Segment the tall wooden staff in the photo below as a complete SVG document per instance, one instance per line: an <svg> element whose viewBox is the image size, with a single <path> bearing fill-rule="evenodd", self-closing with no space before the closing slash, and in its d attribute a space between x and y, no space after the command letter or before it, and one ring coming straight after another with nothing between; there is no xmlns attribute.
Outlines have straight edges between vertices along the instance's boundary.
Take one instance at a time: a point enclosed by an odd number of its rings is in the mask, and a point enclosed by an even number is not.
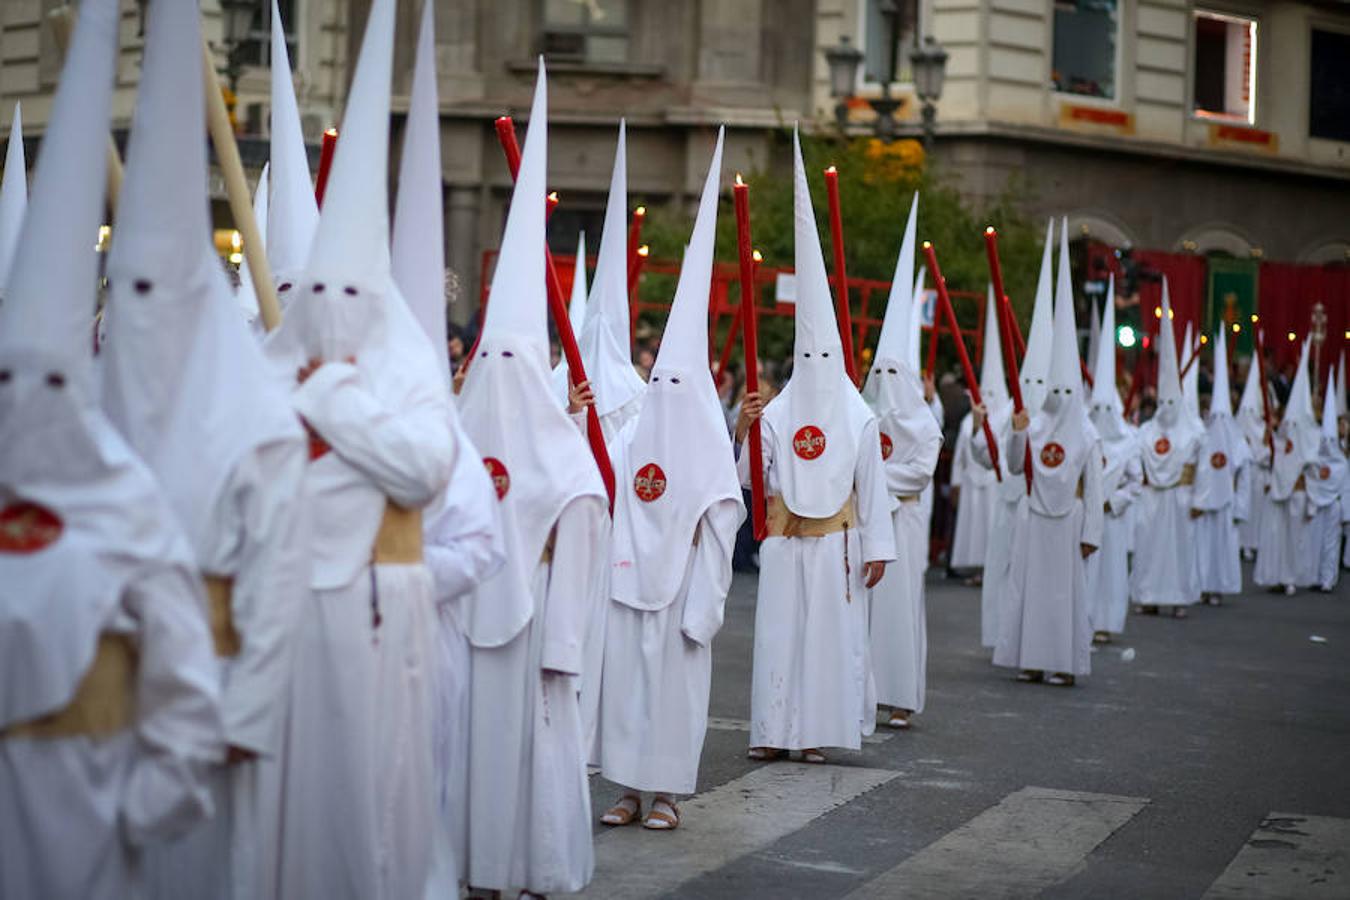
<svg viewBox="0 0 1350 900"><path fill-rule="evenodd" d="M546 267L548 304L569 370L569 375L573 386L587 380L576 338L571 326L566 302L550 251L546 243L544 248ZM590 445L609 497L611 513L615 496L615 476L595 406L587 406L587 432ZM521 160L521 154L513 122L509 116L496 119L496 129L513 181L517 178Z"/></svg>
<svg viewBox="0 0 1350 900"><path fill-rule="evenodd" d="M759 392L758 374L757 327L755 304L754 264L749 221L748 188L738 173L734 189L734 200L737 229L741 284L741 313L746 375L747 394ZM748 437L749 467L751 479L751 510L755 540L763 540L766 535L766 501L764 481L761 424L757 419L751 423Z"/></svg>
<svg viewBox="0 0 1350 900"><path fill-rule="evenodd" d="M836 280L836 309L843 353L848 376L854 384L858 385L858 374L854 351L853 328L847 281L837 169L831 165L824 173L827 191Z"/></svg>
<svg viewBox="0 0 1350 900"><path fill-rule="evenodd" d="M1271 462L1273 466L1275 453L1274 446L1274 423L1268 395L1266 375L1264 368L1264 338L1263 329L1255 328L1257 363L1257 373L1260 378L1260 390L1266 427L1270 437L1269 443L1271 455Z"/></svg>
<svg viewBox="0 0 1350 900"><path fill-rule="evenodd" d="M941 274L932 242L924 241L923 248L930 271L934 279L938 296L939 304L953 334L954 340L973 402L978 405L982 404L982 399L970 360L960 333L944 279ZM981 426L986 439L993 467L997 480L1001 482L998 448L987 418Z"/></svg>
<svg viewBox="0 0 1350 900"><path fill-rule="evenodd" d="M986 252L996 299L999 327L1003 345L1009 348L1005 361L1015 413L1024 411L1024 404L1020 386L1020 379L1013 337L1013 329L1016 325L1008 296L1005 292L997 246L997 232L990 226L985 229ZM1030 446L1028 442L1024 470L1028 493L1031 489L1033 472L1030 462Z"/></svg>

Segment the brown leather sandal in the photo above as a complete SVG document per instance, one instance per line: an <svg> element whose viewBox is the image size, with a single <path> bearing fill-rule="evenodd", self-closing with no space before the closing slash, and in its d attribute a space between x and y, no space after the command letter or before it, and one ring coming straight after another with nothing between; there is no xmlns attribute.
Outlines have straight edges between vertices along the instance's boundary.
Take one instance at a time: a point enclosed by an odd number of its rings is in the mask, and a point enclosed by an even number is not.
<svg viewBox="0 0 1350 900"><path fill-rule="evenodd" d="M828 758L817 748L808 748L801 751L801 761L804 763L818 765L826 763Z"/></svg>
<svg viewBox="0 0 1350 900"><path fill-rule="evenodd" d="M759 747L751 747L747 752L747 758L754 761L767 762L785 758L789 755L788 750L770 747L761 746Z"/></svg>
<svg viewBox="0 0 1350 900"><path fill-rule="evenodd" d="M680 815L679 810L673 799L665 796L659 796L653 800L652 806L642 824L645 829L663 831L674 830L680 825Z"/></svg>
<svg viewBox="0 0 1350 900"><path fill-rule="evenodd" d="M640 797L634 794L625 794L618 802L602 815L600 823L612 827L621 827L629 825L641 818L641 802Z"/></svg>

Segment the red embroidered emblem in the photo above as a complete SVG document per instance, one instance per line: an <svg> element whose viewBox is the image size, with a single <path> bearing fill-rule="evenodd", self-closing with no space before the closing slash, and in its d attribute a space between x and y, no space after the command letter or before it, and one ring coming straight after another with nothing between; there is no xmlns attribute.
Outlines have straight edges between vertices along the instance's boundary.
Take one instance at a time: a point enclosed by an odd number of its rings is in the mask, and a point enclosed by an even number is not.
<svg viewBox="0 0 1350 900"><path fill-rule="evenodd" d="M1167 437L1160 437L1155 441L1154 448L1155 452L1160 456L1167 455L1170 451L1171 446L1170 441Z"/></svg>
<svg viewBox="0 0 1350 900"><path fill-rule="evenodd" d="M1226 455L1222 452L1214 452L1210 458L1211 466L1215 469L1221 469L1225 467L1227 463Z"/></svg>
<svg viewBox="0 0 1350 900"><path fill-rule="evenodd" d="M328 452L332 448L315 432L311 430L308 433L308 446L309 460L312 462L320 458Z"/></svg>
<svg viewBox="0 0 1350 900"><path fill-rule="evenodd" d="M1052 442L1044 446L1040 452L1040 459L1043 465L1049 468L1056 468L1064 462L1065 456L1065 450L1061 445Z"/></svg>
<svg viewBox="0 0 1350 900"><path fill-rule="evenodd" d="M1294 444L1292 439L1287 439L1285 443L1284 452L1287 455L1292 453L1294 449Z"/></svg>
<svg viewBox="0 0 1350 900"><path fill-rule="evenodd" d="M1319 470L1319 480L1328 480L1331 474L1331 470L1329 466L1322 466Z"/></svg>
<svg viewBox="0 0 1350 900"><path fill-rule="evenodd" d="M826 437L820 429L811 425L806 425L797 430L793 439L793 449L796 455L805 460L812 460L823 454L826 446Z"/></svg>
<svg viewBox="0 0 1350 900"><path fill-rule="evenodd" d="M638 470L634 480L634 492L641 501L649 503L659 499L665 492L667 485L666 473L655 463L649 463Z"/></svg>
<svg viewBox="0 0 1350 900"><path fill-rule="evenodd" d="M483 463L491 479L499 501L505 498L510 489L510 478L508 470L500 460L492 457L484 457Z"/></svg>
<svg viewBox="0 0 1350 900"><path fill-rule="evenodd" d="M63 521L52 511L37 504L26 502L15 502L0 510L0 552L19 553L32 553L47 547L59 538L63 530Z"/></svg>
<svg viewBox="0 0 1350 900"><path fill-rule="evenodd" d="M893 441L887 433L881 432L880 437L881 453L883 460L888 460L892 454L894 449Z"/></svg>

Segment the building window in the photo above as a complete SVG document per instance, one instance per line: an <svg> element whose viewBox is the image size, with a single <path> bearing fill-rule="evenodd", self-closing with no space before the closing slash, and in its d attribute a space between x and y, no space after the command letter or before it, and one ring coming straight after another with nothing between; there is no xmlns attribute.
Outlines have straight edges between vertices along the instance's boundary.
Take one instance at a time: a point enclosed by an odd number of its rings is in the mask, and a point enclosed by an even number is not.
<svg viewBox="0 0 1350 900"><path fill-rule="evenodd" d="M1114 100L1116 96L1117 45L1118 37L1118 0L1056 0L1054 6L1052 82L1058 92Z"/></svg>
<svg viewBox="0 0 1350 900"><path fill-rule="evenodd" d="M894 81L905 82L912 81L910 53L917 46L919 39L919 0L861 0L861 13L862 31L860 43L864 51L863 81L873 84L888 83L893 72ZM896 39L894 47L888 47L889 38L893 33ZM892 57L887 51L894 53L892 70Z"/></svg>
<svg viewBox="0 0 1350 900"><path fill-rule="evenodd" d="M551 59L581 62L610 63L627 62L629 42L628 0L543 0L544 16L543 41L545 55Z"/></svg>
<svg viewBox="0 0 1350 900"><path fill-rule="evenodd" d="M271 48L272 5L270 0L258 0L248 36L239 49L242 65L249 67L270 68ZM297 65L296 12L297 0L277 0L285 34L289 61L292 69Z"/></svg>
<svg viewBox="0 0 1350 900"><path fill-rule="evenodd" d="M1350 142L1350 34L1313 29L1311 43L1310 82L1310 136L1315 137Z"/></svg>
<svg viewBox="0 0 1350 900"><path fill-rule="evenodd" d="M1257 21L1251 18L1203 11L1196 11L1195 19L1194 96L1194 111L1198 116L1243 122L1250 124L1255 122L1255 79L1257 52Z"/></svg>

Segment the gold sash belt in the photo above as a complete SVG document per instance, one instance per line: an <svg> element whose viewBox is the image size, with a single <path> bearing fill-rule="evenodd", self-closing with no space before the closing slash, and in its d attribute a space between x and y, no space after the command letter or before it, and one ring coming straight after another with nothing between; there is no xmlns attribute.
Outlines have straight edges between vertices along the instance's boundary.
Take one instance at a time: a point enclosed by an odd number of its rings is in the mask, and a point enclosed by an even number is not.
<svg viewBox="0 0 1350 900"><path fill-rule="evenodd" d="M423 536L421 511L404 509L388 501L373 547L373 562L380 564L415 564L423 561Z"/></svg>
<svg viewBox="0 0 1350 900"><path fill-rule="evenodd" d="M1297 479L1293 488L1294 491L1302 491L1306 492L1306 479L1304 474L1300 474Z"/></svg>
<svg viewBox="0 0 1350 900"><path fill-rule="evenodd" d="M789 509L780 496L769 496L767 503L767 531L769 537L821 537L831 534L845 531L856 524L856 497L851 493L842 508L831 516L824 518L810 518L798 516Z"/></svg>
<svg viewBox="0 0 1350 900"><path fill-rule="evenodd" d="M208 600L208 609L209 623L216 656L223 658L235 658L242 648L242 640L234 625L232 611L232 597L233 579L228 576L205 575L204 579Z"/></svg>
<svg viewBox="0 0 1350 900"><path fill-rule="evenodd" d="M909 504L918 503L920 500L920 495L915 494L911 495L896 495L896 499L903 504Z"/></svg>
<svg viewBox="0 0 1350 900"><path fill-rule="evenodd" d="M1193 485L1195 480L1196 466L1188 463L1183 466L1178 483L1168 486L1159 486L1151 484L1146 473L1144 474L1143 485L1153 487L1158 490L1168 490L1176 487Z"/></svg>
<svg viewBox="0 0 1350 900"><path fill-rule="evenodd" d="M138 657L136 646L130 636L106 633L100 636L94 661L82 679L71 702L62 709L30 721L14 724L0 731L0 738L25 737L40 739L55 739L78 736L103 737L115 734L129 727L133 720L135 708L135 679Z"/></svg>

